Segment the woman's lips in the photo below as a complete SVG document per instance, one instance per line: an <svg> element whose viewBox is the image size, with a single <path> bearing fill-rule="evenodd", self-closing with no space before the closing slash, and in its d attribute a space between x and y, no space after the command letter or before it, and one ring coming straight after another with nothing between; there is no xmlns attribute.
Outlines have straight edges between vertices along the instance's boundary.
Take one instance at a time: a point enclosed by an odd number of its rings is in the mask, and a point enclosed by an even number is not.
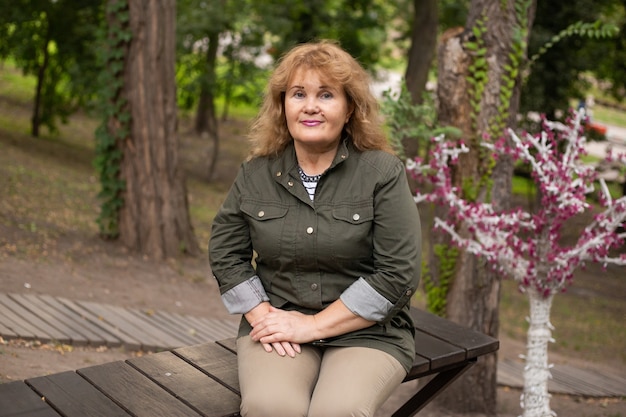
<svg viewBox="0 0 626 417"><path fill-rule="evenodd" d="M320 125L322 122L318 120L304 120L300 122L302 124L309 127L312 127Z"/></svg>

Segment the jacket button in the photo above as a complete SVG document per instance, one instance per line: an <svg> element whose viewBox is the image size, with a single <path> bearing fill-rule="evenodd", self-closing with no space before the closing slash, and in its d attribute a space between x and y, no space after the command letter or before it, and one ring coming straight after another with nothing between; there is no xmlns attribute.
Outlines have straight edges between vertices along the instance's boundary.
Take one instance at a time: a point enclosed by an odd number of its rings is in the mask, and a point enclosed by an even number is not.
<svg viewBox="0 0 626 417"><path fill-rule="evenodd" d="M282 174L281 170L280 172L279 170L276 174L277 177L280 177Z"/></svg>
<svg viewBox="0 0 626 417"><path fill-rule="evenodd" d="M288 181L288 185L291 187L295 184L291 181Z"/></svg>
<svg viewBox="0 0 626 417"><path fill-rule="evenodd" d="M406 292L406 295L409 296L412 294L412 290L408 289Z"/></svg>
<svg viewBox="0 0 626 417"><path fill-rule="evenodd" d="M313 291L317 290L318 286L318 284L314 283L313 284L312 283L310 287Z"/></svg>
<svg viewBox="0 0 626 417"><path fill-rule="evenodd" d="M358 221L360 219L360 215L357 213L355 213L352 217L354 221Z"/></svg>
<svg viewBox="0 0 626 417"><path fill-rule="evenodd" d="M308 234L312 234L313 232L313 227L309 227L306 229L306 233Z"/></svg>
<svg viewBox="0 0 626 417"><path fill-rule="evenodd" d="M258 217L263 217L265 214L265 212L261 210L261 211L258 212Z"/></svg>

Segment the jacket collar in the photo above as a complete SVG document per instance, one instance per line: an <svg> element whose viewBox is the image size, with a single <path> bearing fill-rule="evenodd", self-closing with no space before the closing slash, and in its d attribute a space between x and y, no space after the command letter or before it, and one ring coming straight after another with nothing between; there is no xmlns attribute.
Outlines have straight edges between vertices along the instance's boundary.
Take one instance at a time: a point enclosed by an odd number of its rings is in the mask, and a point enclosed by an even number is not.
<svg viewBox="0 0 626 417"><path fill-rule="evenodd" d="M294 145L292 140L287 146L283 152L277 157L271 165L274 176L279 179L286 174L290 174L299 179L299 175L297 169L297 159ZM349 143L348 139L343 139L339 144L335 157L328 170L329 171L344 161L349 157L352 146Z"/></svg>

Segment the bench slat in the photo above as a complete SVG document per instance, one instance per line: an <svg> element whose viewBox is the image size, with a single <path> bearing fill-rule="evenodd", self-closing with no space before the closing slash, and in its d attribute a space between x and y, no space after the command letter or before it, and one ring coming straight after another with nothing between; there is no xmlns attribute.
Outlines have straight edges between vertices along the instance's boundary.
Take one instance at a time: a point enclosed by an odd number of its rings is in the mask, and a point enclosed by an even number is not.
<svg viewBox="0 0 626 417"><path fill-rule="evenodd" d="M80 375L87 379L100 390L136 417L153 417L157 416L180 417L197 417L199 414L171 395L165 392L155 383L127 363L119 361L109 363L81 369L77 371Z"/></svg>
<svg viewBox="0 0 626 417"><path fill-rule="evenodd" d="M240 391L237 370L237 359L235 354L216 343L205 344L180 348L173 351L173 353L187 361L191 364L230 388L239 395Z"/></svg>
<svg viewBox="0 0 626 417"><path fill-rule="evenodd" d="M479 332L471 330L451 321L416 308L411 308L411 314L415 322L416 327L432 336L446 341L450 343L466 349L467 353L467 358L473 358L496 351L500 345L498 340Z"/></svg>
<svg viewBox="0 0 626 417"><path fill-rule="evenodd" d="M34 388L40 395L45 396L47 402L57 409L63 410L63 417L82 417L86 416L95 417L128 417L127 413L103 394L87 381L71 370L51 375L29 379L26 382Z"/></svg>
<svg viewBox="0 0 626 417"><path fill-rule="evenodd" d="M126 361L163 387L189 406L204 416L209 417L215 417L234 416L238 414L241 398L217 381L211 378L171 352L163 352L132 359Z"/></svg>
<svg viewBox="0 0 626 417"><path fill-rule="evenodd" d="M13 382L0 384L0 417L21 417L25 416L34 417L59 417L59 415L38 395L23 381L17 381Z"/></svg>

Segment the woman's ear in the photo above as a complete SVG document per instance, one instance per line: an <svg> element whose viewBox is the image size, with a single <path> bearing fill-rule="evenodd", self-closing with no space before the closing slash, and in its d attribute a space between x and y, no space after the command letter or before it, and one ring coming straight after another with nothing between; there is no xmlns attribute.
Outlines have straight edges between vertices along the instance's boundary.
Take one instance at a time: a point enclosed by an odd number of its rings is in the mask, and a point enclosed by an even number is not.
<svg viewBox="0 0 626 417"><path fill-rule="evenodd" d="M350 118L352 115L354 111L354 106L355 105L351 104L347 114L346 116L345 123L343 124L347 124L349 122Z"/></svg>

